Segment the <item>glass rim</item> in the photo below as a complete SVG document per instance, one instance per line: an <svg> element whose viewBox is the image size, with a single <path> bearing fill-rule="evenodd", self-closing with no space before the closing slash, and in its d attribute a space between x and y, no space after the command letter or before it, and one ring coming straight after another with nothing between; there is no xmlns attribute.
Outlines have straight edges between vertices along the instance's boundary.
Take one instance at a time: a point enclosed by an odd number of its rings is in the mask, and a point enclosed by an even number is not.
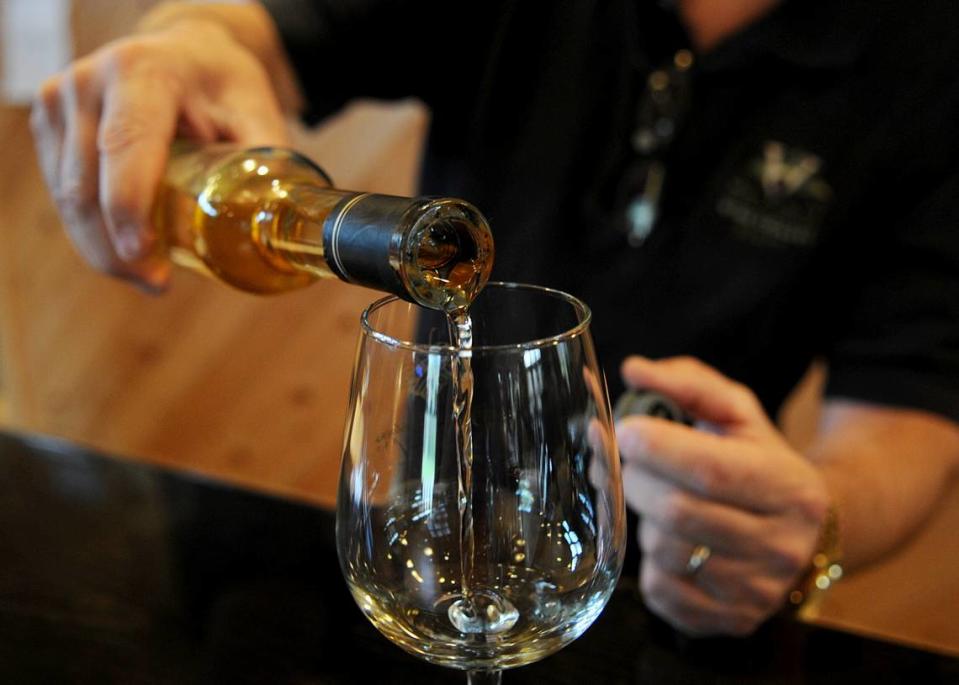
<svg viewBox="0 0 959 685"><path fill-rule="evenodd" d="M539 349L577 338L588 329L592 316L590 308L581 300L565 292L548 287L522 283L498 281L489 281L483 289L491 287L512 290L523 290L547 295L571 305L577 313L579 319L575 325L554 335L516 343L489 345L473 345L471 354L494 352ZM366 307L360 317L362 333L380 343L395 347L423 353L455 353L459 350L454 345L418 343L393 337L376 329L370 321L370 315L389 304L399 301L411 304L395 295L391 295L377 300Z"/></svg>

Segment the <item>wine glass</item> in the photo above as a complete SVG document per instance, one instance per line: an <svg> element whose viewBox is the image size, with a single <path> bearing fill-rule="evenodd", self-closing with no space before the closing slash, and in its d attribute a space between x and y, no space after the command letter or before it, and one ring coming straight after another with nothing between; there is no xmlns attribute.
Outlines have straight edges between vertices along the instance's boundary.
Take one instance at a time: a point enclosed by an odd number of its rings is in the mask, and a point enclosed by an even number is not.
<svg viewBox="0 0 959 685"><path fill-rule="evenodd" d="M444 315L389 297L375 302L362 314L362 331L355 364L338 497L337 544L341 568L355 600L372 623L395 644L429 662L469 671L469 683L499 683L502 669L524 665L546 657L580 636L604 608L621 571L625 536L625 515L620 469L604 378L599 370L589 331L590 311L581 301L558 291L528 285L490 283L472 305L473 345L469 351L450 343L456 331ZM472 403L467 391L472 371Z"/></svg>

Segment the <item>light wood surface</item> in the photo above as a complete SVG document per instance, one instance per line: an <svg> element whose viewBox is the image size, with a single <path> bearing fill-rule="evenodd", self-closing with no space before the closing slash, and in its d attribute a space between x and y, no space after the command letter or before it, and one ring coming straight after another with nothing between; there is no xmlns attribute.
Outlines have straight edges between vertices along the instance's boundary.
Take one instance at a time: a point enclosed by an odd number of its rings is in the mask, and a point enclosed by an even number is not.
<svg viewBox="0 0 959 685"><path fill-rule="evenodd" d="M0 166L0 185L4 192L4 245L0 258L0 328L5 361L3 376L10 425L59 435L112 452L193 469L327 503L333 502L359 312L380 294L327 280L295 293L265 298L245 294L185 271L177 271L172 289L161 297L145 295L126 284L94 273L74 253L44 192L31 150L25 110L0 111L0 133L7 152L18 151ZM417 106L390 108L358 106L300 145L321 160L341 186L410 195L424 115ZM380 154L392 160L387 173Z"/></svg>
<svg viewBox="0 0 959 685"><path fill-rule="evenodd" d="M306 500L331 504L335 495L349 381L359 312L376 294L333 282L323 282L297 293L270 298L252 297L186 272L178 272L171 292L154 298L91 271L76 256L62 232L35 165L25 109L0 108L0 141L6 153L0 163L0 231L0 419L7 427L55 434L127 457L166 464ZM959 526L959 489L944 504L935 520L902 554L839 585L826 606L823 620L959 653L959 626L951 617L959 602L959 546L953 533ZM297 145L323 164L340 186L405 194L412 192L426 114L414 104L391 108L365 105L354 108L317 133L301 136ZM80 54L125 29L148 0L118 5L101 0L77 2L74 20ZM800 442L813 426L821 372L813 373L783 418L789 432Z"/></svg>
<svg viewBox="0 0 959 685"><path fill-rule="evenodd" d="M925 527L903 548L881 562L844 578L828 595L822 609L819 622L897 640L913 643L959 655L959 628L953 616L959 605L959 544L955 532L959 527L959 484L954 484ZM789 440L800 450L810 443L816 428L826 370L819 364L813 366L791 396L778 419Z"/></svg>

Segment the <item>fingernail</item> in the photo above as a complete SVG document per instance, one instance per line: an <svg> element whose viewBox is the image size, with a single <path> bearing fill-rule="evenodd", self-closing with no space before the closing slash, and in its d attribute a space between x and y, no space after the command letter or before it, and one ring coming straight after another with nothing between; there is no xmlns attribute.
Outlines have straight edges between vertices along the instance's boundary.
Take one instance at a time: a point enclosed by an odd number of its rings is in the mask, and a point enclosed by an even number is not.
<svg viewBox="0 0 959 685"><path fill-rule="evenodd" d="M116 250L121 259L128 261L134 261L142 257L146 252L146 246L138 234L134 227L118 230L116 242Z"/></svg>
<svg viewBox="0 0 959 685"><path fill-rule="evenodd" d="M168 263L152 259L150 267L142 275L140 281L140 286L142 291L151 295L158 295L168 290L170 283L170 271Z"/></svg>

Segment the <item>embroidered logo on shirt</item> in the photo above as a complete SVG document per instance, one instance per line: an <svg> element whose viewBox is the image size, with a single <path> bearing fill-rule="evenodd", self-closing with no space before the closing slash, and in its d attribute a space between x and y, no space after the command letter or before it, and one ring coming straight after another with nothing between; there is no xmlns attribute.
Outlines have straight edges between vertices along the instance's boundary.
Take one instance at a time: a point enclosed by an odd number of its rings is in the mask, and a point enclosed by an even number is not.
<svg viewBox="0 0 959 685"><path fill-rule="evenodd" d="M820 174L824 163L817 155L775 141L767 141L763 147L762 154L750 160L742 171L731 178L718 201L716 209L719 215L730 221L737 236L746 241L772 247L801 247L814 245L817 241L822 221L833 195L832 189Z"/></svg>

